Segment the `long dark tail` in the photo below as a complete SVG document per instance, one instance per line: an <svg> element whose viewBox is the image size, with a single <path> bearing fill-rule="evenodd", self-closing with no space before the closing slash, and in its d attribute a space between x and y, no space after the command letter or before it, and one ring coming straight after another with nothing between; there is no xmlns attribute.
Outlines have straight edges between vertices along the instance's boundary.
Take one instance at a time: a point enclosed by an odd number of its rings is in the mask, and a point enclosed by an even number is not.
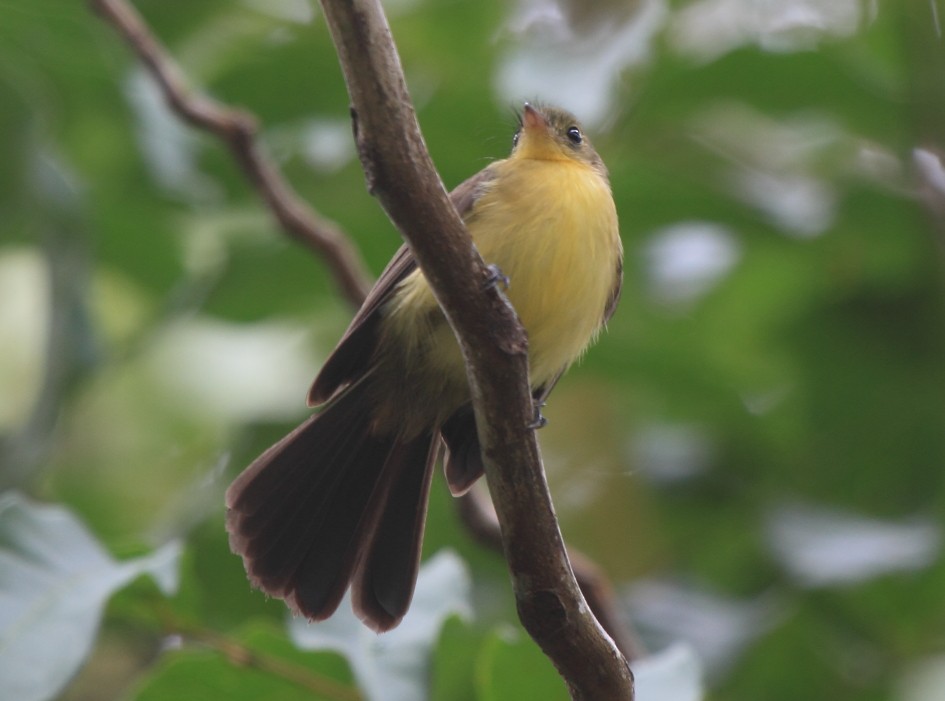
<svg viewBox="0 0 945 701"><path fill-rule="evenodd" d="M282 598L297 612L313 620L324 620L334 612L350 583L352 587L355 612L374 630L385 631L397 625L409 607L416 579L433 464L437 456L438 440L431 432L405 442L372 433L370 406L364 386L355 385L264 453L233 482L226 495L228 529L231 549L242 557L251 582L269 595Z"/></svg>

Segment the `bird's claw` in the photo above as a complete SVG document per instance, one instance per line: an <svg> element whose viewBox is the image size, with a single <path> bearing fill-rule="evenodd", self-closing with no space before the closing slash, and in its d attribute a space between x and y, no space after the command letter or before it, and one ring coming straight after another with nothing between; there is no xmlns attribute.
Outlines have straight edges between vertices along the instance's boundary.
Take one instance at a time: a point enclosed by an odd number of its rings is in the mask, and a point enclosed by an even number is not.
<svg viewBox="0 0 945 701"><path fill-rule="evenodd" d="M547 425L548 421L541 413L541 407L544 406L544 402L543 402L535 406L535 415L533 421L528 424L527 429L534 430L540 429Z"/></svg>
<svg viewBox="0 0 945 701"><path fill-rule="evenodd" d="M503 290L507 290L510 284L510 280L508 276L506 276L496 264L489 264L487 267L488 275L486 279L486 287L491 287L501 283Z"/></svg>

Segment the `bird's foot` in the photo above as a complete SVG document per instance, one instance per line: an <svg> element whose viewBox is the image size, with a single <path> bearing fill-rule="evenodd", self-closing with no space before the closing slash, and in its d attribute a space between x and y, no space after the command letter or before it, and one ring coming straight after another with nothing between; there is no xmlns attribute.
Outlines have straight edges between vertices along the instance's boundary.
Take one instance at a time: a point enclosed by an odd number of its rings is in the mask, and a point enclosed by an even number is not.
<svg viewBox="0 0 945 701"><path fill-rule="evenodd" d="M535 430L543 428L548 422L547 418L542 415L541 408L546 404L543 402L536 404L534 408L535 413L533 421L527 425L527 428L531 430Z"/></svg>
<svg viewBox="0 0 945 701"><path fill-rule="evenodd" d="M508 289L511 280L506 276L496 264L489 264L487 267L488 274L485 285L487 288L490 287L495 286L501 283L503 291Z"/></svg>

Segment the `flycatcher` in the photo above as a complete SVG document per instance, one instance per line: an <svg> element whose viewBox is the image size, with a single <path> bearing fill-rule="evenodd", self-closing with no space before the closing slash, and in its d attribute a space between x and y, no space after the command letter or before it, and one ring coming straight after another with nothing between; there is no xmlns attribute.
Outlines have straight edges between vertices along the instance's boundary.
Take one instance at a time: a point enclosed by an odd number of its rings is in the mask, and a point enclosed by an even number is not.
<svg viewBox="0 0 945 701"><path fill-rule="evenodd" d="M256 459L230 486L225 497L231 550L242 556L250 581L267 594L283 599L296 612L316 621L330 617L350 585L355 612L370 627L381 632L398 625L408 609L416 581L431 478L442 440L447 447L446 478L453 495L463 494L481 476L483 467L464 364L456 339L407 246L397 251L315 380L307 399L322 409ZM541 404L563 372L583 353L615 310L622 284L622 245L606 168L575 117L561 109L525 104L509 158L493 163L457 187L450 195L484 261L497 266L509 280L507 294L528 333L530 380L536 402Z"/></svg>

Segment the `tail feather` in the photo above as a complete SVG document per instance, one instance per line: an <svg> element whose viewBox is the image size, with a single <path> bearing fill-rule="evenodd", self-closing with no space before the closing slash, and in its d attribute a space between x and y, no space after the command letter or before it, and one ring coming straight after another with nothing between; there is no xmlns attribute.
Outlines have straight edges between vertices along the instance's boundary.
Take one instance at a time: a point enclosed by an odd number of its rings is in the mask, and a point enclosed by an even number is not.
<svg viewBox="0 0 945 701"><path fill-rule="evenodd" d="M242 502L231 508L231 519L238 519L238 527L230 530L246 540L246 545L241 549L241 553L254 559L263 559L300 526L300 519L309 524L314 513L322 513L324 509L318 508L335 490L341 478L344 465L336 465L337 470L317 472L316 456L311 453L310 447L318 444L322 433L321 426L315 424L307 434L299 436L281 452L268 460L269 469L262 474L284 472L293 478L282 480L282 489L270 490L267 495L266 507L250 512L239 512ZM327 446L327 453L346 456L349 440L338 444ZM252 491L257 488L253 482Z"/></svg>
<svg viewBox="0 0 945 701"><path fill-rule="evenodd" d="M320 443L323 452L332 453L332 441L353 439L355 433L350 430L351 424L364 414L362 394L357 386L319 413L312 416L261 455L235 479L227 491L226 498L227 507L235 510L241 515L247 516L262 511L270 513L272 509L272 500L286 494L285 484L302 479L311 480L313 454L307 450L311 444ZM268 469L277 460L280 465L279 469Z"/></svg>
<svg viewBox="0 0 945 701"><path fill-rule="evenodd" d="M434 466L439 450L439 440L430 433L398 447L398 454L391 456L385 469L382 486L375 495L376 508L369 506L369 511L375 515L364 556L357 566L352 582L353 606L357 615L379 632L395 627L405 615L411 601L417 576L431 480Z"/></svg>
<svg viewBox="0 0 945 701"><path fill-rule="evenodd" d="M309 527L318 526L316 517L325 511L320 506L335 493L344 465L333 465L332 455L346 461L350 456L347 447L356 441L358 410L357 397L353 396L332 406L330 410L312 417L264 453L238 477L227 491L227 525L232 550L243 556L253 583L275 595L274 584L268 581L287 576L286 569L292 565L291 549L305 545L302 533ZM278 557L278 563L273 561L272 553ZM349 430L341 430L347 421Z"/></svg>
<svg viewBox="0 0 945 701"><path fill-rule="evenodd" d="M381 631L398 623L411 599L417 569L431 469L435 453L431 433L406 442L372 432L370 396L363 386L354 386L263 454L236 479L227 492L227 527L232 551L242 556L251 582L270 595L284 599L294 610L316 621L332 615L353 578L364 579L358 572L371 571L372 588L385 593L385 604L363 607L366 622ZM367 571L361 563L372 563Z"/></svg>
<svg viewBox="0 0 945 701"><path fill-rule="evenodd" d="M366 504L390 447L386 442L366 438L351 445L343 443L340 459L324 466L330 471L317 480L313 479L314 489L307 483L286 487L291 492L292 508L290 513L286 503L273 505L283 514L275 515L256 537L257 547L247 552L264 590L289 585L286 593L305 580L304 563L313 553L321 570L336 581L333 589L340 586L339 601L351 569L351 563L345 561ZM315 613L327 604L314 602L321 600L328 601L332 598L325 592L319 596L312 595L306 598L310 605L298 608L312 618L328 616L337 605L337 601L323 616Z"/></svg>
<svg viewBox="0 0 945 701"><path fill-rule="evenodd" d="M466 493L483 474L484 468L474 415L472 406L467 404L456 411L441 427L442 436L447 446L448 452L444 473L450 490L453 496L460 496Z"/></svg>
<svg viewBox="0 0 945 701"><path fill-rule="evenodd" d="M327 617L336 609L347 587L361 551L366 529L370 522L369 502L378 485L391 449L389 443L376 452L372 450L365 454L360 450L359 461L353 461L344 467L344 476L318 524L309 530L305 538L306 552L297 561L292 577L293 583L290 602L310 618L318 620Z"/></svg>
<svg viewBox="0 0 945 701"><path fill-rule="evenodd" d="M244 554L254 558L266 559L285 540L299 541L302 529L314 527L326 516L332 499L342 492L347 470L363 465L382 464L384 454L389 448L387 442L364 436L366 429L356 424L350 424L340 433L335 432L332 420L323 422L320 415L307 432L300 435L270 462L269 472L295 473L280 483L280 488L269 493L265 508L242 517L239 532L251 539Z"/></svg>

